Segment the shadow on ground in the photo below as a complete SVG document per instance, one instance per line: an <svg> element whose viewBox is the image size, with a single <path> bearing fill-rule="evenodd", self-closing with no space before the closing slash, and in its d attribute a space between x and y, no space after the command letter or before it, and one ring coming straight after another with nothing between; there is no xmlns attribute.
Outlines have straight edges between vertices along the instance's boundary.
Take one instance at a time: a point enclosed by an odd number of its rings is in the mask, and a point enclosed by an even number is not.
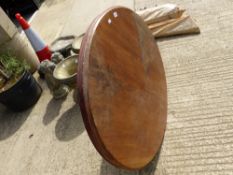
<svg viewBox="0 0 233 175"><path fill-rule="evenodd" d="M75 138L81 134L85 129L80 111L79 106L77 105L75 105L69 109L61 116L57 122L55 129L55 133L58 140L63 141L69 141Z"/></svg>
<svg viewBox="0 0 233 175"><path fill-rule="evenodd" d="M43 118L43 122L46 126L47 125L55 119L59 114L62 104L65 100L65 99L54 100L53 97L49 102L47 106L45 114Z"/></svg>
<svg viewBox="0 0 233 175"><path fill-rule="evenodd" d="M15 112L11 111L3 106L1 104L0 107L0 141L8 138L17 132L23 124L27 119L31 112L33 108L31 108L25 111L21 112Z"/></svg>
<svg viewBox="0 0 233 175"><path fill-rule="evenodd" d="M154 174L156 170L157 165L159 157L160 157L160 153L161 149L159 151L153 159L146 167L141 170L135 171L131 171L120 169L110 164L103 159L102 161L100 175L110 175L108 174L115 175L154 175Z"/></svg>

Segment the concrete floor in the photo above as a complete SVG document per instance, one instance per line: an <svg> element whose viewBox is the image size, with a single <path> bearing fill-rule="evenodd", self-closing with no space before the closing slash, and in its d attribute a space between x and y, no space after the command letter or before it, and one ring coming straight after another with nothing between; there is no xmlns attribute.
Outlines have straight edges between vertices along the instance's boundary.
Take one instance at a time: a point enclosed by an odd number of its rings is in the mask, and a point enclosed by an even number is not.
<svg viewBox="0 0 233 175"><path fill-rule="evenodd" d="M233 174L233 157L232 153L233 145L233 70L233 0L172 0L168 2L176 3L187 10L201 28L201 34L197 35L166 38L158 40L159 46L165 66L168 86L168 124L161 152L151 164L142 171L131 172L118 169L105 162L94 148L88 137L84 127L79 109L72 100L72 93L63 101L54 101L51 96L44 82L38 80L44 90L40 99L34 107L22 113L13 113L0 106L0 175L126 175L130 175L205 174L219 174L227 175ZM48 43L64 31L61 26L65 26L64 21L68 16L61 16L56 18L56 8L67 9L74 1L48 0L35 17L32 24L40 33ZM161 0L135 0L135 9L166 3ZM41 20L46 10L51 13L50 18L57 19L50 22ZM65 9L63 15L68 15ZM49 23L52 25L43 28Z"/></svg>

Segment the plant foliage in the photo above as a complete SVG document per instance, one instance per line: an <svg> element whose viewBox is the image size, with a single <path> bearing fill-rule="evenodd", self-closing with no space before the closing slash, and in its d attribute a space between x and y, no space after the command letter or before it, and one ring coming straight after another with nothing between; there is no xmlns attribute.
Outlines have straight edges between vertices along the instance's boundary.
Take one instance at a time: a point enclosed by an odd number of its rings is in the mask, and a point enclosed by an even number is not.
<svg viewBox="0 0 233 175"><path fill-rule="evenodd" d="M25 61L20 61L22 60L17 59L17 57L9 52L7 52L5 53L0 55L0 65L1 63L0 69L8 75L9 77L16 78L21 75L24 71L29 69L29 67L26 63Z"/></svg>

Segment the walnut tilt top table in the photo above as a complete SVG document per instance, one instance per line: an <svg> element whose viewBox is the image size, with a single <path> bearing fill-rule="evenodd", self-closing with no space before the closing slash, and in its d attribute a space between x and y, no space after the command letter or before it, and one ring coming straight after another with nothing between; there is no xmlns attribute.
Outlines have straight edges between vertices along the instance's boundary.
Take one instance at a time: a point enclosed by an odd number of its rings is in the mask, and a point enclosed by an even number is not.
<svg viewBox="0 0 233 175"><path fill-rule="evenodd" d="M79 103L85 126L91 140L98 151L105 159L117 167L129 169L140 169L147 165L153 158L158 151L162 142L166 125L167 109L167 92L165 74L163 65L157 45L152 35L140 17L130 10L122 7L113 7L100 15L93 21L83 39L80 51L77 79L77 85L79 97Z"/></svg>

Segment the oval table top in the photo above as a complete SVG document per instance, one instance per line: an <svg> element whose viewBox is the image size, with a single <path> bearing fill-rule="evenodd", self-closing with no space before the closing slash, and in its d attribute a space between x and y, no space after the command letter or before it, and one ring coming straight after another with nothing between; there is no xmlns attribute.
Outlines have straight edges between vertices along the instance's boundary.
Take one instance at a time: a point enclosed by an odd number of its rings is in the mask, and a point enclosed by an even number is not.
<svg viewBox="0 0 233 175"><path fill-rule="evenodd" d="M83 39L80 51L77 79L77 86L79 94L79 103L85 126L91 140L98 151L105 159L117 167L129 169L140 169L147 165L153 158L158 151L162 142L166 125L167 109L167 92L165 74L163 65L157 45L152 35L140 17L130 10L123 7L113 7L100 15L93 21Z"/></svg>

